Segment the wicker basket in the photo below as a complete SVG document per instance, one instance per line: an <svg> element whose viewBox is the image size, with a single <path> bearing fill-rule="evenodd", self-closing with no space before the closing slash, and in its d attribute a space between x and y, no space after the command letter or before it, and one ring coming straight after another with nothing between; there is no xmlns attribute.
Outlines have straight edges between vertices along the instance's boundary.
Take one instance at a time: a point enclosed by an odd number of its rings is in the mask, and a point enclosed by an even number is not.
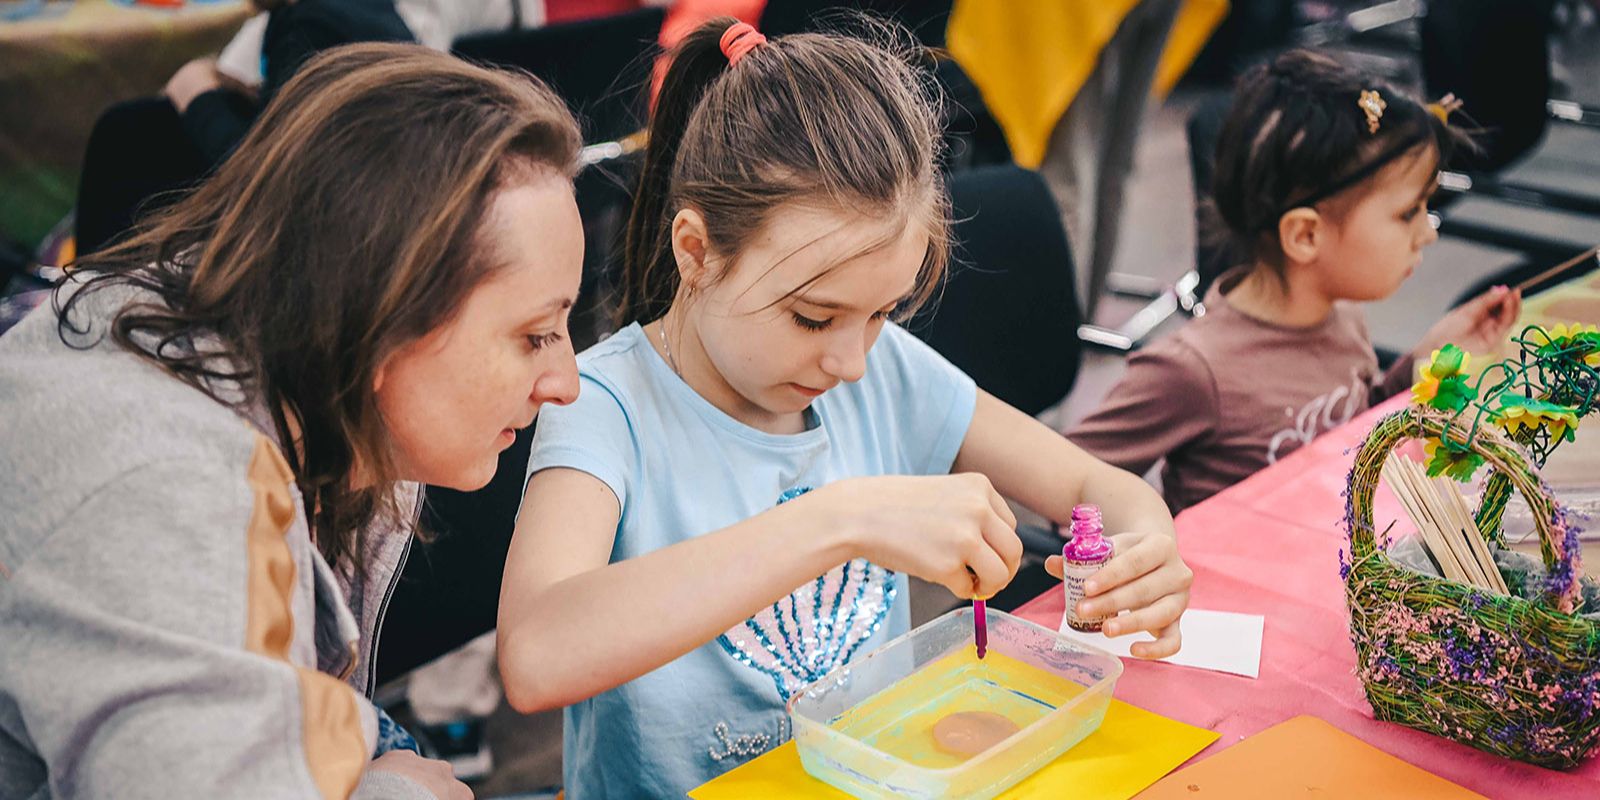
<svg viewBox="0 0 1600 800"><path fill-rule="evenodd" d="M1448 413L1414 405L1381 420L1358 451L1349 481L1346 522L1351 547L1345 575L1351 637L1357 652L1358 671L1376 719L1396 722L1511 758L1549 767L1570 768L1584 759L1600 740L1600 625L1571 613L1577 596L1580 553L1574 530L1519 448L1496 429L1485 427L1469 442L1467 431L1451 423ZM1547 572L1538 602L1502 595L1414 571L1394 563L1375 540L1372 501L1382 466L1390 451L1403 440L1447 436L1470 447L1525 497L1536 521Z"/></svg>

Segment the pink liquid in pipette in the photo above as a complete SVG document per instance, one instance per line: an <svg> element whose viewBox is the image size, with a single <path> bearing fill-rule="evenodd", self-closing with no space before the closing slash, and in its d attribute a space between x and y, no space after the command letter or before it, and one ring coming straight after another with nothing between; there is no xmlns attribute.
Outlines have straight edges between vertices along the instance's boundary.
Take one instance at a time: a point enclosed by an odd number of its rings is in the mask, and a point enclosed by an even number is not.
<svg viewBox="0 0 1600 800"><path fill-rule="evenodd" d="M985 657L987 649L987 634L986 601L982 600L973 600L974 611L975 637L977 656L980 660Z"/></svg>

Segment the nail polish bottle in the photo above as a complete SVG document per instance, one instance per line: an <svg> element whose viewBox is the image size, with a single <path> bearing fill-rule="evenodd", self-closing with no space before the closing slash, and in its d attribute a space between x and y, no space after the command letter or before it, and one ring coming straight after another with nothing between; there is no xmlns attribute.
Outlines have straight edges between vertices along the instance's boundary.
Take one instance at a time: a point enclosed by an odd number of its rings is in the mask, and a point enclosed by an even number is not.
<svg viewBox="0 0 1600 800"><path fill-rule="evenodd" d="M1095 505L1083 504L1074 507L1071 524L1071 539L1063 547L1064 590L1066 595L1066 622L1075 630L1090 632L1099 631L1107 616L1084 617L1077 613L1078 604L1086 598L1084 586L1087 579L1099 570L1113 555L1113 544L1104 534L1100 511Z"/></svg>

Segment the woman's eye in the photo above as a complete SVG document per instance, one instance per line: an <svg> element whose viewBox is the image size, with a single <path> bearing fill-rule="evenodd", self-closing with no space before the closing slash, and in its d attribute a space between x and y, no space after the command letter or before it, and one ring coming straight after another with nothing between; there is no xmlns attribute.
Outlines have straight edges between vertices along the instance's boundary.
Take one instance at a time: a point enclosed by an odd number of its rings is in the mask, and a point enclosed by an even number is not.
<svg viewBox="0 0 1600 800"><path fill-rule="evenodd" d="M818 320L806 317L798 313L792 313L793 318L795 323L802 328L811 331L820 331L826 329L831 324L831 320Z"/></svg>
<svg viewBox="0 0 1600 800"><path fill-rule="evenodd" d="M529 335L525 337L533 350L539 350L560 340L560 334L551 333L549 334L537 334Z"/></svg>
<svg viewBox="0 0 1600 800"><path fill-rule="evenodd" d="M880 310L872 315L873 320L878 321L887 320L891 315L893 311L884 311Z"/></svg>

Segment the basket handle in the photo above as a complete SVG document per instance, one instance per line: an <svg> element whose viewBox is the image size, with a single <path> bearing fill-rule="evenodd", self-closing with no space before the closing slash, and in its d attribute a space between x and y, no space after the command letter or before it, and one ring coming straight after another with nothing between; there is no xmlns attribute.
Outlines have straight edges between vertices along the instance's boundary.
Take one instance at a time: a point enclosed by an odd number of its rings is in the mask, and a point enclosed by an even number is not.
<svg viewBox="0 0 1600 800"><path fill-rule="evenodd" d="M1550 576L1567 576L1564 580L1547 581L1542 595L1549 604L1564 613L1572 613L1579 594L1578 576L1581 565L1581 549L1569 540L1565 518L1558 504L1530 465L1522 450L1495 427L1480 427L1476 436L1469 441L1467 431L1452 423L1449 414L1414 405L1382 418L1357 451L1349 483L1347 521L1353 560L1364 560L1378 552L1373 519L1373 499L1384 461L1396 446L1405 440L1445 436L1470 448L1500 475L1505 476L1529 503L1540 539L1542 558Z"/></svg>

